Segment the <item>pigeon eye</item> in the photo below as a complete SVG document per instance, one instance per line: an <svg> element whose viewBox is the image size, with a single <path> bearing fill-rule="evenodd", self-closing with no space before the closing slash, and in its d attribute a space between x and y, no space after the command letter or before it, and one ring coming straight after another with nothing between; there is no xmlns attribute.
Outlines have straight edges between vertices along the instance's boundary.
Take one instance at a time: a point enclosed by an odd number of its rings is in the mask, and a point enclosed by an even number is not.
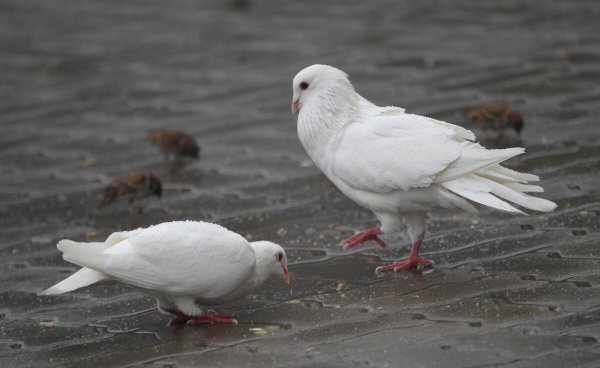
<svg viewBox="0 0 600 368"><path fill-rule="evenodd" d="M283 259L283 255L282 253L278 253L277 256L278 261L281 262Z"/></svg>
<svg viewBox="0 0 600 368"><path fill-rule="evenodd" d="M310 85L306 82L301 82L299 86L300 89L302 90L306 90L309 86Z"/></svg>

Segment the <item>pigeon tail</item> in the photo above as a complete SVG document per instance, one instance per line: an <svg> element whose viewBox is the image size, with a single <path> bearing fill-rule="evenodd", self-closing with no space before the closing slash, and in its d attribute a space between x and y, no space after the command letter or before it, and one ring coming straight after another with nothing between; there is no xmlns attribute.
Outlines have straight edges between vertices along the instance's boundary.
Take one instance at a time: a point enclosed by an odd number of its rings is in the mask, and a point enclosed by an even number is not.
<svg viewBox="0 0 600 368"><path fill-rule="evenodd" d="M457 194L472 201L509 213L527 215L507 202L511 202L527 209L543 212L552 212L557 206L554 202L526 194L533 192L544 192L541 186L525 184L529 181L535 181L540 179L534 175L520 173L500 166L499 164L492 167L445 182L441 183L441 185L452 192Z"/></svg>
<svg viewBox="0 0 600 368"><path fill-rule="evenodd" d="M77 259L84 259L96 256L101 253L112 244L107 241L106 243L96 242L90 243L73 241L64 239L57 244L57 248L63 253L63 258L68 261L84 267L66 279L47 289L40 293L40 295L51 295L60 294L79 289L104 280L110 279L109 276L97 271L85 267L84 262L76 262Z"/></svg>
<svg viewBox="0 0 600 368"><path fill-rule="evenodd" d="M463 142L460 156L457 160L453 162L443 171L436 176L435 181L440 182L448 181L460 177L469 173L486 171L489 167L496 166L500 166L499 163L524 153L526 149L520 148L494 149L492 150L487 149L478 144L470 142Z"/></svg>

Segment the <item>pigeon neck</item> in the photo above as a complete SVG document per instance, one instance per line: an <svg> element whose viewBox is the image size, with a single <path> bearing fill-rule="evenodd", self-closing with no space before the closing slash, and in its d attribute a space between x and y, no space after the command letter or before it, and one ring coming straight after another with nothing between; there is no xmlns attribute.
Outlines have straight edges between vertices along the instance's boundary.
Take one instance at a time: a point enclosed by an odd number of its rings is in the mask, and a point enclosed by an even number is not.
<svg viewBox="0 0 600 368"><path fill-rule="evenodd" d="M337 83L328 88L324 88L321 92L315 95L304 103L300 111L298 127L298 131L301 142L309 153L313 151L318 151L325 145L345 126L358 118L359 114L359 98L349 81L344 81L347 83Z"/></svg>
<svg viewBox="0 0 600 368"><path fill-rule="evenodd" d="M263 248L257 247L253 247L255 252L255 268L253 278L253 286L256 288L260 287L272 274L271 265L272 261L268 262L273 255L265 252Z"/></svg>

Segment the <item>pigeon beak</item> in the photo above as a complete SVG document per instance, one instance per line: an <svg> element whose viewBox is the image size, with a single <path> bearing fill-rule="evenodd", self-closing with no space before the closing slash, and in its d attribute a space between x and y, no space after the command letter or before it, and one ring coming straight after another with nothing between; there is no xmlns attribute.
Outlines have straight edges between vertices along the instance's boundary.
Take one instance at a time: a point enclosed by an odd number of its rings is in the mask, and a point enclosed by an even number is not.
<svg viewBox="0 0 600 368"><path fill-rule="evenodd" d="M284 280L288 285L290 282L290 275L287 267L285 266L281 266L283 267L283 272Z"/></svg>
<svg viewBox="0 0 600 368"><path fill-rule="evenodd" d="M291 111L292 113L296 113L299 109L299 99L294 99L291 106Z"/></svg>

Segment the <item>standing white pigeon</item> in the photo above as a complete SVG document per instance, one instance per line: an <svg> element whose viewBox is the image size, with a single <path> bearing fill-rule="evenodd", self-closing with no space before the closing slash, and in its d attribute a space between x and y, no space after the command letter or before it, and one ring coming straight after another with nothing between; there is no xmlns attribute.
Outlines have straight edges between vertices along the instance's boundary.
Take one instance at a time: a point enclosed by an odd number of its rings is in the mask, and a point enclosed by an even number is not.
<svg viewBox="0 0 600 368"><path fill-rule="evenodd" d="M117 280L139 289L157 298L159 312L175 315L168 325L188 322L192 324L211 323L238 323L233 317L220 315L211 310L203 310L199 305L208 306L224 304L245 295L261 285L272 275L281 275L289 283L286 254L282 247L269 241L248 242L242 236L216 224L193 221L175 221L126 232L116 232L109 236L105 242L81 243L62 239L57 246L66 261L85 267L70 277L42 292L42 295L63 294L105 280Z"/></svg>
<svg viewBox="0 0 600 368"><path fill-rule="evenodd" d="M359 233L342 242L345 248L350 248L372 239L383 247L387 246L377 235L400 230L403 219L413 246L408 260L378 267L376 271L399 270L419 266L430 266L433 262L419 258L419 250L425 234L427 211L444 208L455 208L473 212L478 211L472 204L477 203L510 213L525 214L505 201L512 202L525 208L549 213L556 208L556 203L524 194L528 192L544 192L541 187L525 183L540 180L536 175L520 173L501 166L501 162L525 152L523 148L489 150L472 141L476 138L473 133L461 127L418 115L408 114L401 107L378 107L358 94L343 71L327 65L312 65L299 72L293 79L293 92L292 113L299 112L297 127L300 141L318 168L348 197L360 205L371 210L382 225Z"/></svg>

